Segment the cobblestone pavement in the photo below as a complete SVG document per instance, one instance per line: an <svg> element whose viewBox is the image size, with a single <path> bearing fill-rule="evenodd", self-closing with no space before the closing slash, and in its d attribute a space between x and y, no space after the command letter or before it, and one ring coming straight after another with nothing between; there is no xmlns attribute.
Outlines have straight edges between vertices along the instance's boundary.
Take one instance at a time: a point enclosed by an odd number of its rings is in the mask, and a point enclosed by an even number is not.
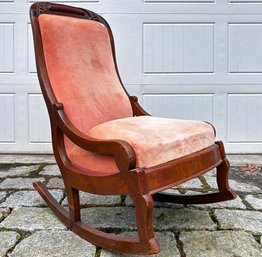
<svg viewBox="0 0 262 257"><path fill-rule="evenodd" d="M237 193L239 197L233 201L204 205L191 205L165 204L155 203L154 214L154 226L156 235L161 245L161 253L155 256L168 257L237 257L262 257L262 170L251 172L240 172L238 167L231 167L230 184ZM63 183L60 177L59 170L52 159L45 162L45 158L33 159L34 163L30 163L30 157L19 158L19 163L14 163L14 157L9 159L11 164L0 162L0 257L10 256L15 257L61 257L108 257L125 256L100 249L83 240L67 229L52 213L32 186L33 181L43 181L49 188L52 194L64 207L68 206ZM93 226L112 233L135 234L135 224L133 204L129 197L112 196L106 197L81 193L82 215L83 220ZM178 188L168 189L172 192L187 194L212 191L216 190L215 173L211 171L202 177L190 181Z"/></svg>

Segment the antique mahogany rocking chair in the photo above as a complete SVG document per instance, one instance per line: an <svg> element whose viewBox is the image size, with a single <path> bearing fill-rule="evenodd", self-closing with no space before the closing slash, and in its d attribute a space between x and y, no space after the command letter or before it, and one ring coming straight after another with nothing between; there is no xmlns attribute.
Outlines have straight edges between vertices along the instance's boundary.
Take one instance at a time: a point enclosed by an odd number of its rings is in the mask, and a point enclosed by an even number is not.
<svg viewBox="0 0 262 257"><path fill-rule="evenodd" d="M32 4L30 14L33 32L38 75L42 91L50 116L54 154L63 178L68 199L69 211L63 208L53 197L42 182L34 182L35 187L52 210L65 225L81 237L94 244L103 248L118 252L136 254L153 254L160 251L159 245L153 233L152 218L153 200L162 202L203 204L234 199L236 195L229 187L228 182L229 163L226 158L222 142L214 142L215 132L210 124L199 121L180 120L151 117L138 103L137 97L128 95L123 86L117 69L112 32L107 22L98 14L84 9L44 2ZM136 210L137 238L111 234L93 228L81 222L79 195L79 190L94 194L107 195L131 195ZM161 191L180 184L205 173L213 168L217 170L218 192L190 196L168 194Z"/></svg>

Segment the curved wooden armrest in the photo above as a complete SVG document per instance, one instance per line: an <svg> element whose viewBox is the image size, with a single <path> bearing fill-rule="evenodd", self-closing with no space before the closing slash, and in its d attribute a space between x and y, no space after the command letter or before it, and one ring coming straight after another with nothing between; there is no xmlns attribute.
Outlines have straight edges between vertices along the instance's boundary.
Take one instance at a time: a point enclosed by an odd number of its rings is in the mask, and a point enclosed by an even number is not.
<svg viewBox="0 0 262 257"><path fill-rule="evenodd" d="M56 124L63 133L73 142L80 147L88 151L100 154L112 155L115 156L116 163L120 171L126 171L135 168L135 164L136 162L134 149L132 147L129 143L123 140L103 140L90 137L83 133L72 124L65 113L64 108L62 103L55 103L53 105L56 118Z"/></svg>
<svg viewBox="0 0 262 257"><path fill-rule="evenodd" d="M138 98L135 96L129 96L129 98L132 108L134 116L141 116L145 115L152 116L144 110L138 102Z"/></svg>

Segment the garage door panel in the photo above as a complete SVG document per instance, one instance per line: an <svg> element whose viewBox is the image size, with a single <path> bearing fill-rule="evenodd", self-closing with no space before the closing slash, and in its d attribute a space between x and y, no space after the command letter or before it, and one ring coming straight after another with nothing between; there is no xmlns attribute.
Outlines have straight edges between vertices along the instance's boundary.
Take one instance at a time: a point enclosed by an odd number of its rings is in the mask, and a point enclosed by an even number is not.
<svg viewBox="0 0 262 257"><path fill-rule="evenodd" d="M235 3L239 4L242 3L246 4L251 3L262 3L262 1L260 0L229 0L229 3Z"/></svg>
<svg viewBox="0 0 262 257"><path fill-rule="evenodd" d="M15 41L14 36L14 28L15 24L13 23L8 22L4 23L5 22L0 22L0 73L14 73L15 69L14 58L15 55L14 50L14 45Z"/></svg>
<svg viewBox="0 0 262 257"><path fill-rule="evenodd" d="M143 31L143 16L134 14L126 15L107 15L103 15L109 23L112 29L114 37L117 61L122 80L126 84L141 84L142 74L142 69L143 65L141 55L142 57L142 49L143 41L142 37Z"/></svg>
<svg viewBox="0 0 262 257"><path fill-rule="evenodd" d="M261 120L262 100L262 34L261 1L235 0L140 0L126 1L104 0L59 0L55 2L83 7L103 14L110 24L115 38L117 59L121 76L130 93L138 95L140 101L148 111L158 116L174 118L206 120L216 125L218 137L225 141L227 152L257 152L262 150ZM0 148L0 152L51 152L50 126L46 109L37 80L32 35L28 13L29 6L35 1L28 0L6 1L0 0Z"/></svg>
<svg viewBox="0 0 262 257"><path fill-rule="evenodd" d="M262 72L262 24L256 23L249 23L244 24L229 24L229 72L239 73L243 72L244 73L249 73Z"/></svg>
<svg viewBox="0 0 262 257"><path fill-rule="evenodd" d="M144 36L143 34L144 42L143 48L144 68L144 73L148 74L169 73L210 73L214 72L214 24L188 23L157 23L153 24L144 24Z"/></svg>
<svg viewBox="0 0 262 257"><path fill-rule="evenodd" d="M143 94L143 105L145 109L155 116L171 118L182 119L202 120L206 121L213 122L213 104L214 98L212 94L152 94Z"/></svg>
<svg viewBox="0 0 262 257"><path fill-rule="evenodd" d="M27 31L28 39L27 37L28 43L27 61L28 65L28 73L35 74L36 72L36 68L35 55L34 50L33 37L32 33L31 24L29 23L27 27Z"/></svg>
<svg viewBox="0 0 262 257"><path fill-rule="evenodd" d="M0 93L0 144L4 142L15 142L15 94L6 94Z"/></svg>
<svg viewBox="0 0 262 257"><path fill-rule="evenodd" d="M12 10L16 9L15 6L16 8L15 0L0 0L0 9L0 13L6 13L7 10L11 11ZM2 5L3 8L1 8Z"/></svg>
<svg viewBox="0 0 262 257"><path fill-rule="evenodd" d="M256 0L230 0L216 0L218 1L212 0L143 0L122 1L110 0L60 0L58 1L51 1L55 3L67 4L89 9L105 14L115 14L124 13L128 14L133 13L146 14L144 13L165 14L169 13L184 14L201 13L205 14L216 13L238 13L243 12L243 6L249 4L247 9L245 8L244 12L259 13L258 7L262 1ZM28 10L31 4L35 2L30 0L18 0L14 1L8 0L1 0L0 3L5 8L0 8L0 13L13 12L19 12L28 13Z"/></svg>
<svg viewBox="0 0 262 257"><path fill-rule="evenodd" d="M228 97L228 143L237 142L262 142L262 94L229 94Z"/></svg>
<svg viewBox="0 0 262 257"><path fill-rule="evenodd" d="M75 4L76 2L79 3L98 3L101 1L99 0L76 0L78 1L70 0L55 0L57 1L52 1L52 3L56 3L63 4L61 3L70 4ZM40 1L27 0L27 2L32 4L33 3L38 2Z"/></svg>
<svg viewBox="0 0 262 257"><path fill-rule="evenodd" d="M28 19L28 15L24 14L11 15L9 14L0 14L0 83L9 84L17 84L20 88L24 84L29 82L27 75L27 61L26 57L27 53L27 24L25 19ZM1 3L0 6L1 9Z"/></svg>
<svg viewBox="0 0 262 257"><path fill-rule="evenodd" d="M91 4L89 5L85 4L86 7L91 6L102 13L115 13L113 14L126 13L128 14L133 13L137 13L142 14L149 13L160 14L158 13L165 14L175 13L179 14L184 13L188 14L197 13L211 13L221 11L221 9L225 9L225 0L221 0L217 1L213 0L155 0L132 0L132 2L128 1L118 1L116 5L116 0L100 0L101 5L96 6Z"/></svg>
<svg viewBox="0 0 262 257"><path fill-rule="evenodd" d="M164 16L147 14L141 15L129 14L127 18L126 15L103 15L108 19L114 34L116 46L117 58L121 75L124 83L137 84L150 84L154 83L171 84L178 83L182 76L187 84L191 83L192 79L197 83L208 83L212 80L217 82L215 71L216 55L215 43L214 41L216 26L214 17L198 15L189 16L173 15L168 14ZM125 35L126 40L123 40L123 35Z"/></svg>
<svg viewBox="0 0 262 257"><path fill-rule="evenodd" d="M47 111L43 97L41 94L29 94L28 97L28 108L29 116L29 142L32 143L42 143L51 142L50 130L50 126L49 119Z"/></svg>
<svg viewBox="0 0 262 257"><path fill-rule="evenodd" d="M199 4L206 3L214 3L214 0L144 0L145 3L163 3L161 4L166 3L201 3Z"/></svg>

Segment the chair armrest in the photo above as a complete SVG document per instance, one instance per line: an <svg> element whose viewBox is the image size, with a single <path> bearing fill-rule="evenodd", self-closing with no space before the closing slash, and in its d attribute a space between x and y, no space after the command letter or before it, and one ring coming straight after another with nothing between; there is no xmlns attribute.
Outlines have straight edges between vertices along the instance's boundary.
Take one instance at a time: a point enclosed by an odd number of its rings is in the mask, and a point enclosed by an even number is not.
<svg viewBox="0 0 262 257"><path fill-rule="evenodd" d="M135 96L129 96L129 98L132 108L134 117L135 116L143 116L145 115L152 116L144 110L138 102L138 98Z"/></svg>
<svg viewBox="0 0 262 257"><path fill-rule="evenodd" d="M54 103L53 107L55 115L55 120L56 124L62 132L64 134L73 142L80 147L88 151L93 152L98 154L111 155L115 156L115 160L118 167L120 171L126 171L135 168L135 164L136 162L134 149L132 147L129 143L123 140L103 140L90 137L82 132L71 123L64 111L63 103Z"/></svg>

